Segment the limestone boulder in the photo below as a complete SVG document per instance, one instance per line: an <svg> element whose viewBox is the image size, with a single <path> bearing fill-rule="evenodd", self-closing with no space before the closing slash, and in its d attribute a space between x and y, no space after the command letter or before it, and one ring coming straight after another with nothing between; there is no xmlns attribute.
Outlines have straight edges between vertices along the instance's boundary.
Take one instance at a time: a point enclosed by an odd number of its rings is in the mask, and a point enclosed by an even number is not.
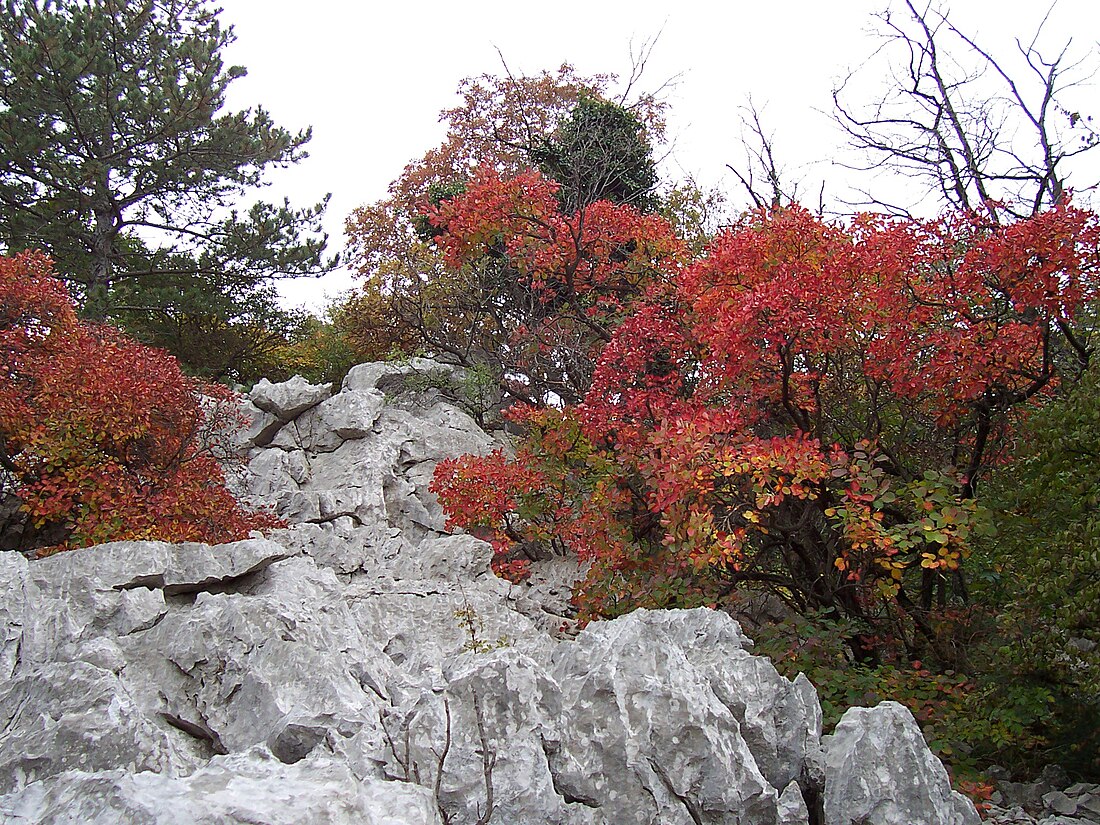
<svg viewBox="0 0 1100 825"><path fill-rule="evenodd" d="M26 669L0 686L0 795L19 790L30 783L71 770L96 771L124 767L171 774L194 766L186 748L178 748L163 729L145 714L129 686L114 673L81 660Z"/></svg>
<svg viewBox="0 0 1100 825"><path fill-rule="evenodd" d="M345 441L363 438L371 434L385 401L384 395L378 390L353 391L349 390L326 399L300 415L283 427L271 441L271 445L284 450L303 450L315 453L333 451Z"/></svg>
<svg viewBox="0 0 1100 825"><path fill-rule="evenodd" d="M172 544L161 542L120 542L76 550L42 559L29 566L24 590L13 589L0 604L24 603L24 617L19 657L23 665L75 659L82 645L89 641L121 638L152 627L167 613L166 598L194 593L203 590L229 587L292 555L293 551L265 539L251 539L215 547L198 543Z"/></svg>
<svg viewBox="0 0 1100 825"><path fill-rule="evenodd" d="M567 797L598 808L607 821L660 823L739 822L768 825L779 822L778 793L762 774L731 710L718 698L704 671L696 667L675 637L692 635L701 643L711 633L735 639L735 625L711 626L704 614L675 611L670 614L640 610L613 622L590 624L573 643L558 645L552 674L562 689L562 732L559 748L548 756L559 789Z"/></svg>
<svg viewBox="0 0 1100 825"><path fill-rule="evenodd" d="M266 379L261 379L249 393L249 399L255 407L274 416L283 423L291 421L302 413L320 403L333 393L329 385L313 385L300 376L295 376L290 380L276 384L271 383Z"/></svg>
<svg viewBox="0 0 1100 825"><path fill-rule="evenodd" d="M380 761L380 709L387 700L385 686L394 681L391 662L369 638L365 638L343 598L335 574L301 557L273 566L242 589L228 592L200 592L186 609L173 609L156 626L118 641L128 662L125 674L144 698L145 711L206 745L211 753L232 753L263 743L287 763L297 761L319 746L332 750L340 741L356 737L362 764Z"/></svg>
<svg viewBox="0 0 1100 825"><path fill-rule="evenodd" d="M479 653L471 651L457 658L449 669L443 690L428 690L387 714L386 724L391 750L386 774L395 780L414 781L438 787L439 803L451 821L473 823L488 815L488 821L524 825L609 822L601 810L561 793L547 756L558 748L561 705L561 689L541 664L508 646Z"/></svg>
<svg viewBox="0 0 1100 825"><path fill-rule="evenodd" d="M87 825L224 825L231 823L281 825L443 825L430 791L414 784L360 779L338 760L309 760L287 765L261 748L244 753L216 757L189 776L173 776L150 771L115 770L96 772L74 770L63 773L50 782L34 782L13 795L0 797L0 820L37 825L60 823Z"/></svg>
<svg viewBox="0 0 1100 825"><path fill-rule="evenodd" d="M0 599L0 680L6 680L10 678L19 664L22 655L24 628L29 619L27 614L29 577L28 562L22 555L14 552L0 552L0 593L4 594Z"/></svg>
<svg viewBox="0 0 1100 825"><path fill-rule="evenodd" d="M912 714L897 702L884 702L873 708L851 708L844 714L831 736L825 737L825 777L824 808L826 825L851 825L856 822L871 825L908 825L919 822L928 825L979 825L980 819L972 803L953 790L946 770L930 751Z"/></svg>

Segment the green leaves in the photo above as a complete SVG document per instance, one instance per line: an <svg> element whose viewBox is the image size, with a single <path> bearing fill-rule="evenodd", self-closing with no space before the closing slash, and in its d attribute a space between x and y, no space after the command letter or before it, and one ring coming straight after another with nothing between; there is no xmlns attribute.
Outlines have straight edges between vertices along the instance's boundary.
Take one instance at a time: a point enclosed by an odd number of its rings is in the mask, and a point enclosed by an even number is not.
<svg viewBox="0 0 1100 825"><path fill-rule="evenodd" d="M565 210L574 211L600 200L630 205L643 212L649 211L657 204L653 192L658 180L644 126L633 113L621 106L589 93L583 93L567 119L540 144L531 148L531 158L546 175L560 183L559 197Z"/></svg>
<svg viewBox="0 0 1100 825"><path fill-rule="evenodd" d="M100 319L116 316L111 287L121 281L171 282L174 277L193 276L192 285L225 275L245 293L265 279L323 274L336 266L336 259L324 259L326 240L319 225L325 202L304 209L260 202L245 213L228 212L246 191L262 183L267 168L301 161L311 132L292 133L275 125L263 109L222 112L227 88L245 69L223 66L221 53L233 40L232 31L219 26L217 12L201 0L165 4L129 0L53 3L29 0L0 17L0 242L10 250L41 249L50 254L60 275L78 286L86 315ZM133 240L139 237L160 246L135 252ZM143 306L147 317L165 307ZM124 320L131 321L137 311L131 303Z"/></svg>
<svg viewBox="0 0 1100 825"><path fill-rule="evenodd" d="M1097 732L1100 728L1100 520L1095 503L1100 497L1100 419L1096 401L1100 387L1096 366L1092 366L1066 396L1055 399L1025 422L1017 436L1018 454L1016 462L995 472L988 485L988 500L996 514L997 535L980 540L978 548L987 575L974 582L981 598L997 606L1001 649L996 662L1022 688L1053 691L1057 698L1048 724L1061 750L1062 763L1078 762L1081 771L1099 771Z"/></svg>

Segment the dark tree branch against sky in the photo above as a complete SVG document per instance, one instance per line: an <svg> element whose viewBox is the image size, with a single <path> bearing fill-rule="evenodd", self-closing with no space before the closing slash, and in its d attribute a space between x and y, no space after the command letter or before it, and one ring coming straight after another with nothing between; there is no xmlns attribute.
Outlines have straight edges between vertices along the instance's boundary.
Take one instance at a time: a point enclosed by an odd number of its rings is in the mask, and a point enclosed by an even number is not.
<svg viewBox="0 0 1100 825"><path fill-rule="evenodd" d="M9 0L0 16L0 241L11 251L40 248L54 257L59 274L76 285L89 316L109 316L112 283L184 275L199 279L227 276L246 290L270 278L324 274L337 264L323 255L327 240L320 227L327 198L312 206L296 209L286 200L243 204L242 198L264 183L265 171L304 160L310 129L294 133L277 126L263 108L225 111L226 89L246 70L222 64L222 52L234 39L233 28L220 25L217 9L200 0L93 0L89 2Z"/></svg>

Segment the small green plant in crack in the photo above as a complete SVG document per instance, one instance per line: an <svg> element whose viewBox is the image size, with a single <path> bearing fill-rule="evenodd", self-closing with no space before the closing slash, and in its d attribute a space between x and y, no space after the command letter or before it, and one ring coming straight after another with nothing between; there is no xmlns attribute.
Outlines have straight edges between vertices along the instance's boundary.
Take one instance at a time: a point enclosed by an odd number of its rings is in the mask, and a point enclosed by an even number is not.
<svg viewBox="0 0 1100 825"><path fill-rule="evenodd" d="M454 395L456 388L452 370L447 367L441 366L423 370L414 368L409 372L402 376L402 389L407 392L425 392L431 390L436 390L445 395Z"/></svg>
<svg viewBox="0 0 1100 825"><path fill-rule="evenodd" d="M435 391L461 408L481 426L499 423L500 381L489 366L481 364L465 367L442 365L426 368L417 368L413 363L414 359L406 358L393 363L411 367L410 371L401 376L396 394ZM388 391L387 397L394 397Z"/></svg>
<svg viewBox="0 0 1100 825"><path fill-rule="evenodd" d="M466 369L461 376L461 386L462 406L483 426L486 422L489 414L499 409L500 401L500 380L490 367L484 364L477 364Z"/></svg>
<svg viewBox="0 0 1100 825"><path fill-rule="evenodd" d="M463 646L462 650L477 653L486 653L512 645L511 640L505 635L500 635L494 640L490 640L485 636L484 623L481 617L465 598L463 598L463 606L454 610L453 614L467 635L467 640Z"/></svg>

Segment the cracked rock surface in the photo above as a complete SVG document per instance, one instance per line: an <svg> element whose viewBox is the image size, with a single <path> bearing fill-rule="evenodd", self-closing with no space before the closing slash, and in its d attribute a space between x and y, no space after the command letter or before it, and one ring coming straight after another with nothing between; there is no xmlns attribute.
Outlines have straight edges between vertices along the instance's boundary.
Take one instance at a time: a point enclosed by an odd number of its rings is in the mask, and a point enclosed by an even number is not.
<svg viewBox="0 0 1100 825"><path fill-rule="evenodd" d="M728 615L709 611L644 611L593 625L567 640L556 631L570 620L568 586L579 570L564 558L537 567L530 584L513 585L492 576L490 547L468 535L447 536L439 506L428 488L436 462L447 456L501 447L461 409L462 371L419 360L406 365L374 364L354 368L339 393L301 381L257 385L245 405L250 469L235 481L241 498L274 507L292 526L228 546L122 541L30 562L15 553L0 554L0 823L347 823L389 825L618 825L631 822L658 825L823 825L978 822L973 806L952 791L911 717L898 705L849 712L831 737L822 737L818 695L806 678L783 678Z"/></svg>

